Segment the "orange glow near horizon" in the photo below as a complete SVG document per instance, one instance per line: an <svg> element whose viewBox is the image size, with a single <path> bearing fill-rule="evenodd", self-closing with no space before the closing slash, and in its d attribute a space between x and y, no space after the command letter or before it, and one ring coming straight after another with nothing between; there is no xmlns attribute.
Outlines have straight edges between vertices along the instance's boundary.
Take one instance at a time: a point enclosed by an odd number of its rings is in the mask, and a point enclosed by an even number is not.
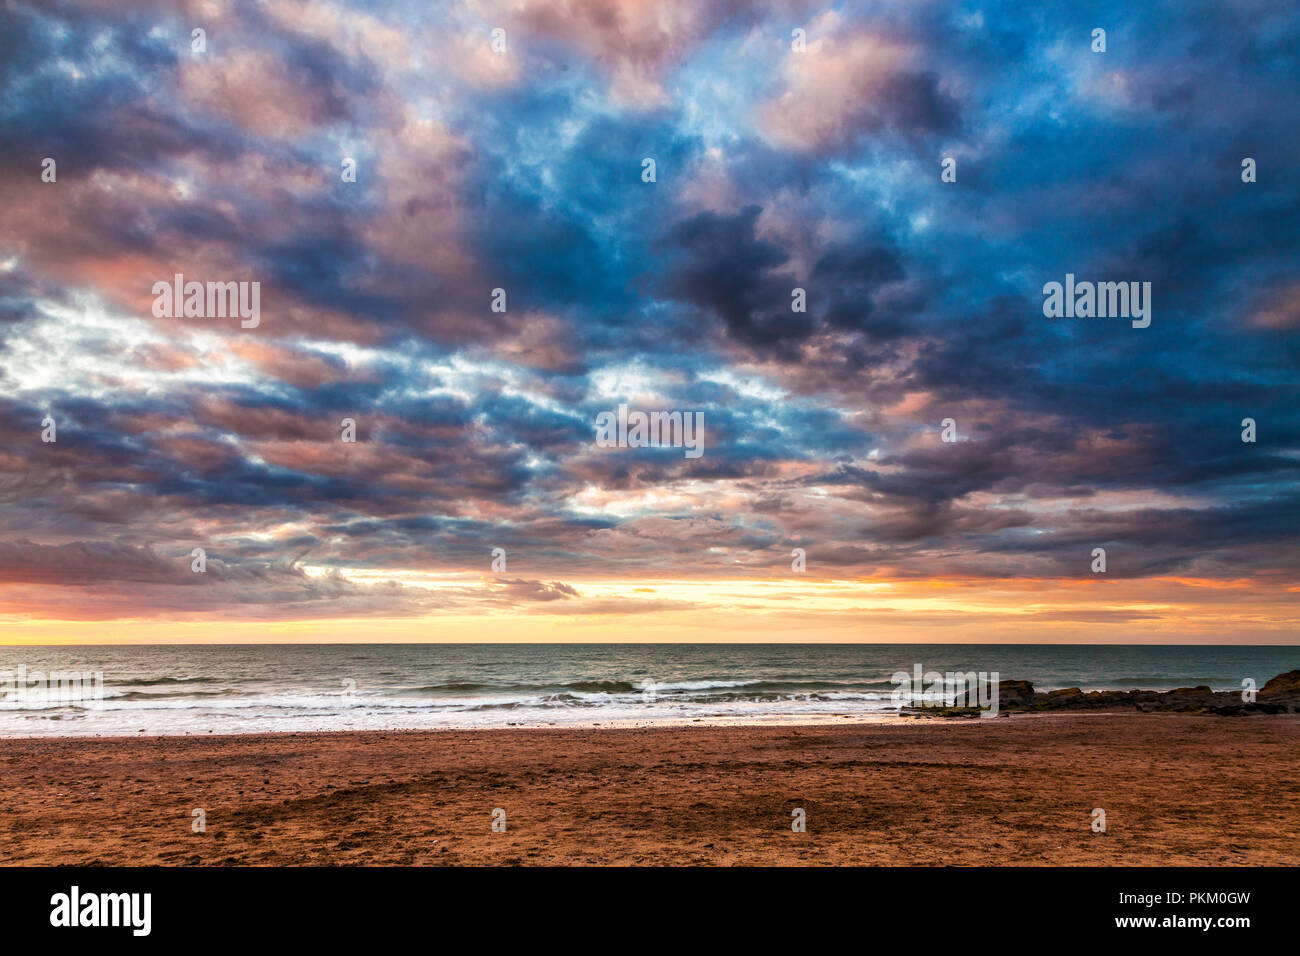
<svg viewBox="0 0 1300 956"><path fill-rule="evenodd" d="M1266 586L1247 580L1228 581L1170 577L1100 581L928 579L918 580L755 579L575 580L576 597L548 602L460 609L408 617L372 616L286 620L237 618L217 613L76 620L26 614L0 590L0 644L373 643L675 643L750 642L1180 644L1186 643L1295 644L1293 586ZM467 588L467 575L399 575L407 586Z"/></svg>

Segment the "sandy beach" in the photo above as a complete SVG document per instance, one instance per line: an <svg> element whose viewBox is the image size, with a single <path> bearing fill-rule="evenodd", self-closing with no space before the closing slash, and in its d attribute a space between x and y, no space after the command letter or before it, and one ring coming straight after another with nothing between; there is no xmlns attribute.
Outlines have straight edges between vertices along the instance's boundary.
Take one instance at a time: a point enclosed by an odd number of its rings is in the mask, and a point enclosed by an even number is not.
<svg viewBox="0 0 1300 956"><path fill-rule="evenodd" d="M1213 717L1169 715L1061 714L964 721L923 719L840 726L550 729L129 738L0 740L0 862L7 864L321 865L658 864L755 865L1135 864L1296 865L1300 857L1300 716ZM1093 808L1106 811L1107 833L1091 832ZM806 812L807 833L791 831L794 809ZM493 810L505 810L506 830L492 832ZM206 833L191 829L196 807L205 811Z"/></svg>

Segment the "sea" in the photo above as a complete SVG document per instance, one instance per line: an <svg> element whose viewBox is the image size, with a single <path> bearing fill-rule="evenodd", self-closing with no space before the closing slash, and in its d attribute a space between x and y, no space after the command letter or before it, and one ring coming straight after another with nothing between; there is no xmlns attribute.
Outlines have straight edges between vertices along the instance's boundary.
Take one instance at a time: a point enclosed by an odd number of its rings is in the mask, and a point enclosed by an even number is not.
<svg viewBox="0 0 1300 956"><path fill-rule="evenodd" d="M1154 689L1207 685L1217 690L1241 689L1246 678L1262 686L1271 676L1300 667L1300 646L837 644L628 644L431 644L0 646L0 737L222 734L276 731L447 729L542 726L800 722L892 718L911 695L896 696L896 672L974 672L1033 681L1037 689Z"/></svg>

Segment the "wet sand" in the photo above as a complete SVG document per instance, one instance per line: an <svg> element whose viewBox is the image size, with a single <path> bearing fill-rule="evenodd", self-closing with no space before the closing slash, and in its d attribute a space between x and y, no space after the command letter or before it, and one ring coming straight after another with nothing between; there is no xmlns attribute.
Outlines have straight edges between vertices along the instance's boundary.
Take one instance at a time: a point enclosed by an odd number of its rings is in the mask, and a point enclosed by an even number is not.
<svg viewBox="0 0 1300 956"><path fill-rule="evenodd" d="M1219 717L1160 714L1051 714L980 720L916 720L812 726L611 728L0 740L0 864L328 865L632 864L1101 865L1295 865L1300 862L1300 715ZM1093 808L1105 809L1107 833L1091 831ZM806 813L807 833L790 829L796 807ZM206 833L191 830L195 807L206 813ZM506 832L492 832L493 810L505 810Z"/></svg>

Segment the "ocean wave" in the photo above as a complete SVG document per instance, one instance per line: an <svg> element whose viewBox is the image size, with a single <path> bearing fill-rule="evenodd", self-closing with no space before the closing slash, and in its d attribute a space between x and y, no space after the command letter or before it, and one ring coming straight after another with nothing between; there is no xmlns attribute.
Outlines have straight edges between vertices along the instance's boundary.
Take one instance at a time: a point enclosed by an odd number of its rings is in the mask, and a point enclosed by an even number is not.
<svg viewBox="0 0 1300 956"><path fill-rule="evenodd" d="M230 692L225 690L215 690L211 691L188 691L183 694L169 693L157 693L145 691L105 692L105 698L125 700L152 700L203 699L207 698L216 699L230 696Z"/></svg>
<svg viewBox="0 0 1300 956"><path fill-rule="evenodd" d="M422 685L398 689L399 693L421 694L472 693L479 692L528 694L533 693L553 694L572 693L620 695L653 693L659 695L732 690L763 693L799 693L813 691L831 691L846 692L890 689L893 684L884 680L834 681L811 679L706 679L675 681L662 681L646 678L638 680L584 680L569 682L530 683L452 682Z"/></svg>
<svg viewBox="0 0 1300 956"><path fill-rule="evenodd" d="M459 693L481 691L498 692L543 693L547 692L556 693L575 691L591 693L638 693L641 689L631 681L623 681L594 680L563 683L532 684L526 683L492 683L454 682L424 685L403 689L404 692L437 694L442 693Z"/></svg>
<svg viewBox="0 0 1300 956"><path fill-rule="evenodd" d="M105 683L123 687L139 687L156 686L170 684L189 684L232 683L237 682L238 678L231 677L199 676L192 676L115 679L105 678Z"/></svg>

